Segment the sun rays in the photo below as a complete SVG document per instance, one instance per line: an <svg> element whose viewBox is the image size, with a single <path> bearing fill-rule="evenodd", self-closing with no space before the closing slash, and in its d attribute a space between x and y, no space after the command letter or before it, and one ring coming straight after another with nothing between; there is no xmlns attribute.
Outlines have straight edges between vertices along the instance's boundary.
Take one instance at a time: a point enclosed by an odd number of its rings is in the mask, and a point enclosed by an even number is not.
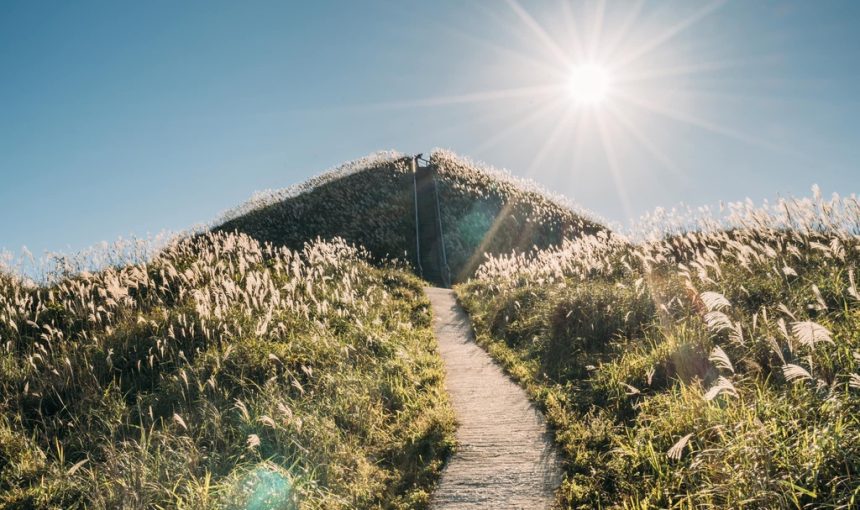
<svg viewBox="0 0 860 510"><path fill-rule="evenodd" d="M745 132L742 126L725 125L714 102L718 91L700 86L724 70L752 64L710 47L704 37L688 37L726 2L717 0L695 6L680 4L660 10L642 0L623 7L603 1L571 2L540 6L509 0L502 4L479 6L489 23L487 31L448 28L447 32L481 52L481 60L468 81L485 84L475 89L412 100L373 104L370 108L466 108L470 114L463 120L445 129L446 133L483 134L468 150L477 156L489 153L504 144L515 143L533 156L525 175L557 179L576 178L586 172L604 172L611 177L620 206L630 215L632 208L626 197L633 192L631 175L652 172L647 178L684 179L683 168L673 159L679 156L665 132L689 130L773 151L781 150L763 137ZM550 175L548 168L558 168L567 175ZM491 77L491 68L499 74Z"/></svg>
<svg viewBox="0 0 860 510"><path fill-rule="evenodd" d="M642 82L670 80L672 76L684 76L720 65L703 62L688 66L669 61L657 67L648 62L649 55L663 48L678 35L692 27L720 7L722 1L711 2L687 16L668 25L666 29L655 31L646 41L636 42L629 37L636 25L644 2L638 2L620 20L611 17L604 2L598 2L590 12L577 12L572 4L565 3L559 11L567 28L563 37L554 37L517 0L507 0L518 21L537 39L535 59L567 71L563 88L568 102L555 117L556 125L550 129L537 150L528 171L529 176L539 172L541 164L553 152L571 152L577 158L587 129L597 140L597 147L603 154L604 165L615 187L617 198L628 218L633 214L623 168L619 160L619 146L632 145L670 171L674 178L679 174L678 167L648 134L648 126L641 126L628 111L646 112L650 116L668 119L720 135L755 143L752 139L732 130L651 98L636 86ZM670 89L675 84L658 83L656 88ZM621 27L613 32L613 26Z"/></svg>
<svg viewBox="0 0 860 510"><path fill-rule="evenodd" d="M554 35L516 0L507 0L517 22L536 39L534 57L541 65L551 65L567 73L563 87L567 102L555 116L555 126L548 129L541 146L537 149L528 173L532 175L541 170L540 166L550 153L574 153L582 148L581 138L588 132L593 134L617 193L617 198L628 217L633 214L628 198L631 191L625 187L625 170L619 160L619 151L634 148L669 172L670 178L683 178L683 173L669 155L671 151L661 146L651 135L652 123L666 121L762 148L778 150L773 144L728 126L721 125L676 98L692 96L693 91L684 89L683 84L688 77L735 66L740 63L725 59L711 61L700 59L686 62L673 59L672 43L681 34L690 30L720 8L725 0L712 1L675 20L669 21L649 32L646 37L633 37L640 22L644 1L637 2L621 16L608 12L606 2L593 3L590 11L581 4L564 3L558 10L566 28L561 35Z"/></svg>
<svg viewBox="0 0 860 510"><path fill-rule="evenodd" d="M475 31L475 17L461 27L439 26L446 36L458 39L470 52L464 51L468 72L456 78L462 86L446 88L445 94L356 106L359 111L402 109L450 113L450 122L427 136L470 139L465 149L477 157L488 156L502 147L512 145L531 159L519 169L523 176L556 183L571 179L608 186L604 192L633 220L634 208L627 197L635 197L637 181L661 179L682 186L690 184L680 160L685 159L684 146L690 136L718 138L772 152L787 153L789 149L769 141L766 133L752 132L748 126L727 122L719 101L749 99L715 87L724 71L736 75L742 69L761 64L760 58L733 56L705 35L709 17L720 11L726 0L716 0L696 5L681 3L661 9L642 0L623 6L601 0L590 2L565 2L541 6L509 0L503 3L477 6L485 26Z"/></svg>

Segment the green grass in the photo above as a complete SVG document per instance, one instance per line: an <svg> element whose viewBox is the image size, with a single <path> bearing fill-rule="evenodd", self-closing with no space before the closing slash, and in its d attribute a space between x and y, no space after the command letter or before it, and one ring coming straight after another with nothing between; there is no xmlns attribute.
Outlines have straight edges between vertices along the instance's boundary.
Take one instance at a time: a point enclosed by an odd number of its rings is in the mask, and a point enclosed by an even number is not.
<svg viewBox="0 0 860 510"><path fill-rule="evenodd" d="M614 235L585 236L534 256L490 257L473 281L457 287L458 296L473 318L479 340L544 408L567 460L567 475L558 495L565 508L856 508L860 503L860 301L854 279L860 258L860 206L852 199L781 202L778 210L750 209L726 222L633 243Z"/></svg>
<svg viewBox="0 0 860 510"><path fill-rule="evenodd" d="M0 508L167 508L260 510L274 508L423 508L453 441L454 424L421 281L410 273L414 241L412 178L405 158L385 153L349 164L301 185L260 198L232 212L211 232L176 241L152 258L137 249L106 257L114 266L94 273L79 272L87 261L62 261L50 282L38 287L0 272ZM641 233L636 242L605 229L589 215L531 185L441 150L430 155L437 175L446 250L459 298L473 318L478 340L543 407L566 459L566 476L557 496L564 508L773 508L844 509L860 507L860 297L855 280L860 256L860 205L856 199L781 201L761 209L734 203L724 218L672 218L661 212L649 219L658 229Z"/></svg>
<svg viewBox="0 0 860 510"><path fill-rule="evenodd" d="M398 257L409 265L415 262L415 237L413 179L409 158L391 155L366 158L353 162L311 180L295 189L283 190L231 213L214 230L228 232L243 232L261 241L296 249L316 238L328 239L339 237L366 248L376 262ZM449 152L437 150L429 158L436 171L445 246L451 273L456 281L466 281L483 260L484 254L499 254L513 251L529 251L559 244L564 238L597 231L603 227L582 211L576 211L560 197L552 197L533 184L459 157Z"/></svg>
<svg viewBox="0 0 860 510"><path fill-rule="evenodd" d="M43 285L35 286L0 272L0 508L421 508L427 504L431 487L453 444L453 423L421 281L409 273L415 242L412 177L408 158L384 152L346 165L294 187L260 196L228 213L213 231L178 240L154 255L151 247L139 244L57 260ZM581 232L595 232L599 225L534 186L438 150L430 158L437 170L446 246L452 271L460 280L469 277L486 254L547 247ZM82 269L102 262L111 266L89 274Z"/></svg>
<svg viewBox="0 0 860 510"><path fill-rule="evenodd" d="M429 307L419 280L396 266L370 266L366 254L338 240L311 244L299 252L265 246L245 235L209 234L176 242L147 263L110 268L97 273L58 278L49 285L34 287L6 274L0 280L0 508L245 508L423 508L442 463L453 446L453 418L442 383L444 374L431 331Z"/></svg>
<svg viewBox="0 0 860 510"><path fill-rule="evenodd" d="M461 157L449 151L437 150L430 155L430 164L436 168L441 217L448 261L454 281L463 282L471 277L487 255L507 254L514 251L524 253L559 245L563 239L596 232L605 228L589 213L576 207L560 196L553 196L532 182L518 179L510 175Z"/></svg>

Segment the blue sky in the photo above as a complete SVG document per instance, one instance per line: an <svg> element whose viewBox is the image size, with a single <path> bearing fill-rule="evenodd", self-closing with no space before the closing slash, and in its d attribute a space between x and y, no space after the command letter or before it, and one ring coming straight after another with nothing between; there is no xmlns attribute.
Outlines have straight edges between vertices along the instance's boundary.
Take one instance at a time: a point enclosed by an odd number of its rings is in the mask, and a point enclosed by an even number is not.
<svg viewBox="0 0 860 510"><path fill-rule="evenodd" d="M846 195L860 190L860 31L860 2L532 2L184 2L38 2L5 0L0 11L0 248L74 251L104 240L185 228L212 219L260 189L285 187L340 163L384 148L417 153L441 146L535 180L611 220L623 222L658 207L807 194L811 183ZM587 59L608 67L617 83L601 105L584 107L562 94L570 66Z"/></svg>

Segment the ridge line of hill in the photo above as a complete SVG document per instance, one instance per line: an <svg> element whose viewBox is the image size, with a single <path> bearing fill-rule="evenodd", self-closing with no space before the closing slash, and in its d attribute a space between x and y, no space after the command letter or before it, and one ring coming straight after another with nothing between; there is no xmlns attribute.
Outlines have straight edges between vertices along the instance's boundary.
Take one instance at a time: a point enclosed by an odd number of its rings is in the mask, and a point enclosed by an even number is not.
<svg viewBox="0 0 860 510"><path fill-rule="evenodd" d="M349 163L301 185L274 192L239 209L244 212L214 227L214 231L241 231L259 240L296 249L317 237L325 239L337 236L367 249L377 261L398 259L410 267L417 267L413 180L409 158L387 153L380 156ZM607 229L588 215L577 213L569 202L559 199L536 184L490 168L482 168L447 151L437 150L429 157L438 191L440 219L444 233L444 247L454 281L463 281L472 275L485 254L528 252L561 244L563 239Z"/></svg>

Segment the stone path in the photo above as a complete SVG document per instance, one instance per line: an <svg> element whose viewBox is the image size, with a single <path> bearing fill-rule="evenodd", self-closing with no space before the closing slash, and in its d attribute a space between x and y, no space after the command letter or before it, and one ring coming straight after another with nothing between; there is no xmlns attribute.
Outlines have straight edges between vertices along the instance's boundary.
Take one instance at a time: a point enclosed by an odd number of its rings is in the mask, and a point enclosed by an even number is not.
<svg viewBox="0 0 860 510"><path fill-rule="evenodd" d="M548 434L543 415L530 403L525 392L501 371L485 351L476 345L468 317L456 302L452 290L437 288L426 288L434 314L433 325L447 373L447 386L458 422L457 438L459 445L443 472L431 503L433 510L502 509L524 509L533 510L550 508L555 499L554 492L561 480L561 471L557 453Z"/></svg>

